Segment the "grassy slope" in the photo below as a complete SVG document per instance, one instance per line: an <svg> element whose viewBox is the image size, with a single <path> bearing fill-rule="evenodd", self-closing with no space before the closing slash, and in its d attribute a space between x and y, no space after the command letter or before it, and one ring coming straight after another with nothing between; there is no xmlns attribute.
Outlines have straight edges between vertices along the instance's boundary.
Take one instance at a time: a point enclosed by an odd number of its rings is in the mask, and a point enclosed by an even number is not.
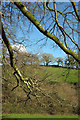
<svg viewBox="0 0 80 120"><path fill-rule="evenodd" d="M48 81L55 82L63 82L74 83L78 82L78 70L74 69L58 68L50 67L45 68L47 69L49 75L50 74L49 78L48 76L47 79Z"/></svg>
<svg viewBox="0 0 80 120"><path fill-rule="evenodd" d="M33 67L29 66L24 66L21 70L21 71L25 77L29 76L30 77L34 76L35 72L37 74L37 78L40 79L44 79L42 80L46 79L44 80L55 83L58 82L63 82L74 83L78 82L78 70L74 69L61 68L49 67L36 67L36 69L33 65ZM10 83L11 82L13 82L15 78L16 77L12 76L13 70L13 69L8 66L6 67L5 68L5 72L3 72L3 77L5 74L5 76L9 81L10 79ZM11 77L12 77L12 81L11 81Z"/></svg>
<svg viewBox="0 0 80 120"><path fill-rule="evenodd" d="M23 71L23 72L25 76L29 75L28 76L32 75L33 77L34 73L34 72L38 74L37 75L36 80L38 77L41 81L43 79L47 83L46 85L49 83L47 82L51 83L51 85L54 85L54 83L57 87L58 89L59 85L57 86L56 82L57 83L77 83L78 81L78 70L70 69L62 68L46 67L40 67L38 70L38 68L36 69L32 68L32 69L28 66L24 66ZM23 107L23 103L20 104L20 108L19 106L19 102L17 106L17 104L12 104L13 102L13 100L11 104L11 100L15 98L13 98L14 96L13 92L10 92L9 95L11 94L11 96L7 98L9 98L9 103L7 100L7 102L3 104L4 113L11 113L9 112L14 113L14 112L16 113L20 113L21 109L22 111L21 107L22 108L25 110L23 111L27 110L27 113L34 114L34 113L36 114L40 114L38 113L43 114L41 113L45 114L44 110L42 107L41 109L39 105L38 107L37 104L37 102L35 106L34 105L34 104L36 101L34 99L33 103L31 102L32 103L28 102L26 105L27 109ZM4 85L6 86L6 84L9 85L7 87L12 87L9 89L13 89L11 88L16 85L14 83L15 79L14 77L11 73L13 72L12 68L6 67L5 70L6 71L2 74L6 77L4 78L7 78L8 82L4 82L6 83ZM49 91L50 88L51 92L49 92L53 95L53 86L52 87L52 91L51 89L50 84L46 90L47 91ZM17 117L21 116L17 114L13 114L8 116L11 116L11 118L15 116L15 117L19 116ZM63 101L65 109L63 108L61 108L64 112L66 108L65 103L67 101ZM49 111L50 111L54 110L53 107L49 107ZM58 90L58 95L64 98L65 96L60 95L60 94ZM30 117L30 116L35 117L36 115L28 115L27 117ZM26 116L27 115L21 115L22 117L26 117ZM16 91L18 92L14 94L16 94L15 96L20 92ZM4 94L6 95L7 94L5 90L4 92L5 92ZM2 115L5 117L6 116L7 118L8 114L7 114L7 117L6 115ZM55 97L54 99L56 100L56 97L57 96L52 96ZM7 83L9 82L12 82L8 84ZM37 108L36 110L36 106L37 106ZM68 97L70 98L69 95ZM74 104L74 103L70 103L73 104ZM41 117L38 115L36 116L38 116ZM43 115L42 118L44 117ZM74 100L72 101L74 102ZM70 109L72 109L71 107ZM34 109L33 108L34 106ZM47 115L47 112L46 113Z"/></svg>

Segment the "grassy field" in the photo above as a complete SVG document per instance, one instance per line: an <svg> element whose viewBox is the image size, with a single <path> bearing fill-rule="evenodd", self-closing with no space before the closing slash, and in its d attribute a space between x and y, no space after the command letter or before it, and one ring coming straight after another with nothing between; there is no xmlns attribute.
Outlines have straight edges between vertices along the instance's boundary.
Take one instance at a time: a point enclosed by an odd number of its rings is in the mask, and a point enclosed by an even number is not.
<svg viewBox="0 0 80 120"><path fill-rule="evenodd" d="M43 115L35 114L31 115L21 114L5 114L4 113L3 118L78 118L78 116L70 116L68 115L69 116L65 116L51 115Z"/></svg>

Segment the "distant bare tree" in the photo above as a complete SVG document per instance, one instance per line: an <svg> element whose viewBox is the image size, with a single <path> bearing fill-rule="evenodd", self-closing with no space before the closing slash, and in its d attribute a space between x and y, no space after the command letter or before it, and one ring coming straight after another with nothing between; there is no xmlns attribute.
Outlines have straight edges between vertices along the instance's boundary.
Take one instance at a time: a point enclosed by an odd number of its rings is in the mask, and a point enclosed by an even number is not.
<svg viewBox="0 0 80 120"><path fill-rule="evenodd" d="M60 63L62 67L63 65L63 58L59 57L58 57L57 56L56 61L58 64L59 67Z"/></svg>
<svg viewBox="0 0 80 120"><path fill-rule="evenodd" d="M78 68L78 63L72 56L68 56L68 58L66 58L65 63L66 66L74 68L74 67Z"/></svg>
<svg viewBox="0 0 80 120"><path fill-rule="evenodd" d="M44 53L40 56L42 57L41 60L44 64L44 65L48 66L49 64L50 63L55 61L55 59L52 54L46 53Z"/></svg>

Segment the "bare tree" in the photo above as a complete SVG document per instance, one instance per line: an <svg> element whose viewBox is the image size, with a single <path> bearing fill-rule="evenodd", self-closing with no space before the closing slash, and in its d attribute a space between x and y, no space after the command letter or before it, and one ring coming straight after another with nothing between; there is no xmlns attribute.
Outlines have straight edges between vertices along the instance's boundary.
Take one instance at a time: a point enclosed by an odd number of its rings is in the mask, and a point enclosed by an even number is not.
<svg viewBox="0 0 80 120"><path fill-rule="evenodd" d="M57 60L58 66L61 64L63 67L63 59L60 57L56 58Z"/></svg>
<svg viewBox="0 0 80 120"><path fill-rule="evenodd" d="M54 19L55 21L55 25L53 26L53 30L56 25L58 30L59 28L59 32L62 37L63 35L63 39L65 44L65 46L60 39L49 32L48 31L48 27L47 29L43 28L41 24L39 24L41 23L37 21L37 18L36 20L32 14L31 16L31 13L26 8L25 4L24 4L20 2L19 3L17 2L13 3L18 7L23 14L36 26L38 30L46 36L53 40L65 53L69 54L75 58L78 62L80 62L80 58L78 56L75 52L71 50L70 46L68 46L69 43L67 43L67 39L69 39L70 43L72 43L75 45L78 50L80 50L80 49L77 42L75 41L77 40L72 39L70 35L66 31L64 28L65 28L65 21L68 25L69 29L73 30L71 31L75 31L75 30L75 28L72 28L69 22L68 21L66 16L69 14L71 14L74 18L76 21L76 22L80 21L78 10L77 11L76 5L73 1L72 3L71 1L74 12L73 11L70 13L71 12L67 13L69 12L63 13L61 12L56 10L56 2L53 2L54 6L54 9L51 9L49 6L49 2L46 2L46 6L49 11L53 11L54 13L54 15L50 14L54 17L51 17L56 19ZM63 26L61 26L58 20L58 12L65 20L63 22ZM77 13L75 12L76 10L77 12ZM80 32L78 31L76 31L76 32Z"/></svg>
<svg viewBox="0 0 80 120"><path fill-rule="evenodd" d="M66 66L74 68L74 67L78 68L78 63L72 56L68 56L65 60L65 64Z"/></svg>
<svg viewBox="0 0 80 120"><path fill-rule="evenodd" d="M42 57L41 60L44 64L44 65L48 66L48 64L55 61L55 59L52 54L44 53L40 56Z"/></svg>
<svg viewBox="0 0 80 120"><path fill-rule="evenodd" d="M61 4L56 2L50 2L52 3L46 2L45 3L39 2L41 3L35 2L34 3L28 2L8 2L10 3L5 2L7 3L2 3L2 12L0 12L0 13L2 17L2 40L5 44L9 52L10 58L10 64L14 71L14 75L16 78L17 82L17 86L12 89L14 89L20 86L20 81L24 83L29 91L27 95L28 99L30 97L29 95L34 91L39 90L37 91L41 91L38 87L37 81L33 79L30 77L24 77L20 70L18 68L15 63L15 55L12 48L11 44L14 43L22 43L22 41L25 45L26 40L28 45L29 41L29 40L26 39L25 35L29 33L31 26L31 24L35 26L45 37L49 38L49 42L50 40L50 39L67 54L72 56L78 63L80 63L80 59L77 53L73 52L75 48L78 52L80 49L78 43L78 39L76 40L75 34L76 36L79 32L77 28L77 25L80 20L79 12L77 9L77 4L74 3L76 2L71 2L66 5L65 3ZM16 34L16 33L19 28L24 35L25 39L23 38ZM63 6L64 9L59 9L60 7L58 6ZM24 24L24 28L21 21L22 20ZM15 26L19 25L18 26L18 27ZM26 90L25 92L27 93ZM28 24L28 28L27 26ZM35 89L37 90L34 90ZM35 95L36 97L36 94Z"/></svg>
<svg viewBox="0 0 80 120"><path fill-rule="evenodd" d="M36 3L37 2L32 3L28 2L30 3L25 2L27 3L18 2L14 2L12 3L5 3L5 6L3 3L4 8L3 11L4 12L6 11L7 14L7 11L6 9L8 9L10 13L11 14L7 17L11 18L7 21L12 22L9 20L13 20L13 24L14 23L16 22L10 17L13 15L13 10L15 10L15 15L18 19L18 16L22 18L23 15L23 18L24 22L27 17L28 19L26 20L28 20L35 25L37 29L47 37L51 39L53 41L67 54L69 54L75 58L77 62L80 62L80 59L77 53L74 52L74 47L75 45L75 49L80 50L78 43L78 39L77 41L75 35L78 35L79 32L77 28L77 25L80 20L79 14L77 8L78 3L76 6L75 2L69 2L66 6L66 3L63 3L62 6L61 5L62 4L54 2L52 3L46 2L45 4L44 2ZM64 7L64 9L62 10L58 10L60 6L62 7L63 5ZM11 30L8 31L5 26L5 29L7 33ZM15 35L13 34L12 34L8 36L12 37ZM48 25L45 23L49 22ZM17 9L18 7L20 9ZM4 17L3 20L5 20ZM60 20L64 19L63 20L63 21ZM7 8L4 7L6 7L7 5ZM59 21L58 19L59 17ZM4 25L6 25L7 23ZM17 5L17 8L16 7ZM12 9L9 9L10 8ZM46 19L48 20L45 20Z"/></svg>

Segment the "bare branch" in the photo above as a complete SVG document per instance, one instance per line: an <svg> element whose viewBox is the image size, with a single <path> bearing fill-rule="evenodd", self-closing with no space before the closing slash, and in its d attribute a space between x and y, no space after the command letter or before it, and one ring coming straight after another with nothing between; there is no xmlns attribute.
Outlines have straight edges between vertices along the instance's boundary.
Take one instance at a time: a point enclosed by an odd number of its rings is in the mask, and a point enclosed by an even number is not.
<svg viewBox="0 0 80 120"><path fill-rule="evenodd" d="M55 19L57 24L63 35L64 36L64 40L66 47L70 49L67 45L66 40L66 38L65 33L77 47L79 49L80 51L80 49L77 43L74 41L72 39L68 34L63 28L61 25L60 27L57 17L56 5L55 1L54 3L55 15Z"/></svg>
<svg viewBox="0 0 80 120"><path fill-rule="evenodd" d="M79 22L80 22L80 16L77 10L75 2L74 2L71 0L70 0L72 4L74 10Z"/></svg>
<svg viewBox="0 0 80 120"><path fill-rule="evenodd" d="M41 26L39 22L35 19L33 15L30 13L22 2L14 2L14 3L21 11L32 23L36 26L38 30L46 36L54 41L64 52L71 55L79 62L80 62L80 58L78 56L75 52L70 50L66 48L60 40L55 36L51 34Z"/></svg>

